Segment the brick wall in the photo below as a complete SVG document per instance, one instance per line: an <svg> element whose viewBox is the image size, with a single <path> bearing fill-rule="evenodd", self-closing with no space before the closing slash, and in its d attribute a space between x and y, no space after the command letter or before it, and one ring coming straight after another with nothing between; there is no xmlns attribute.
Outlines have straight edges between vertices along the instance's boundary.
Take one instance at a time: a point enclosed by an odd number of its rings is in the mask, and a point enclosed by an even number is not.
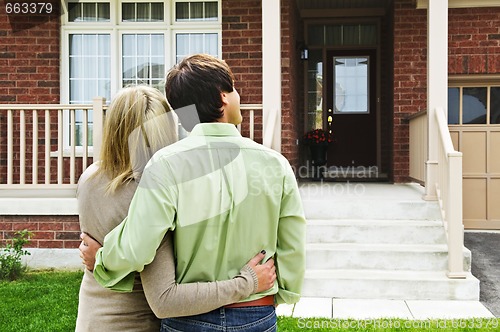
<svg viewBox="0 0 500 332"><path fill-rule="evenodd" d="M405 118L409 115L417 112L426 109L426 91L427 29L427 10L416 10L414 0L396 0L394 6L394 80L393 153L393 178L395 182L405 182L409 173L409 126Z"/></svg>
<svg viewBox="0 0 500 332"><path fill-rule="evenodd" d="M60 31L59 1L52 0L53 6L53 14L6 14L6 0L0 0L2 4L0 8L0 87L3 92L0 96L0 103L59 103L59 53Z"/></svg>
<svg viewBox="0 0 500 332"><path fill-rule="evenodd" d="M4 216L0 215L0 246L4 246L5 242L12 238L15 232L20 230L27 229L33 233L33 237L26 247L35 248L69 248L73 249L78 248L80 243L79 239L80 229L78 220L78 216Z"/></svg>
<svg viewBox="0 0 500 332"><path fill-rule="evenodd" d="M449 32L450 36L449 41L449 74L496 74L500 73L500 8L483 8L449 9Z"/></svg>
<svg viewBox="0 0 500 332"><path fill-rule="evenodd" d="M242 104L258 104L262 103L262 12L260 0L222 0L222 57L232 69L236 79L235 86L240 95ZM261 113L256 113L257 117L255 120L255 141L262 143L262 118ZM242 134L248 137L249 129L249 121L248 114L243 111Z"/></svg>

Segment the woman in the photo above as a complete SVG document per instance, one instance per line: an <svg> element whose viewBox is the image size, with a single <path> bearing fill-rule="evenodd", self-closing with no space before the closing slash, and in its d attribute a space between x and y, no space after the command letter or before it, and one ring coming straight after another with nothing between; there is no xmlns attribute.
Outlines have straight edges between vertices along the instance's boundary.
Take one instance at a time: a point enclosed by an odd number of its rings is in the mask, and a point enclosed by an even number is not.
<svg viewBox="0 0 500 332"><path fill-rule="evenodd" d="M124 219L144 166L152 155L161 148L177 140L177 120L174 114L170 112L165 97L156 89L145 86L123 88L114 98L107 111L100 160L89 167L80 177L77 193L81 230L101 244L107 233ZM205 312L240 300L254 293L270 288L275 280L275 269L272 261L262 265L257 264L265 255L259 254L243 267L239 274L231 280L220 282L185 284L181 285L175 284L175 269L171 236L167 234L153 262L144 269L139 278L139 273L135 277L135 287L131 293L122 293L111 291L100 286L95 280L91 271L85 270L80 290L76 331L160 331L160 318L189 315Z"/></svg>

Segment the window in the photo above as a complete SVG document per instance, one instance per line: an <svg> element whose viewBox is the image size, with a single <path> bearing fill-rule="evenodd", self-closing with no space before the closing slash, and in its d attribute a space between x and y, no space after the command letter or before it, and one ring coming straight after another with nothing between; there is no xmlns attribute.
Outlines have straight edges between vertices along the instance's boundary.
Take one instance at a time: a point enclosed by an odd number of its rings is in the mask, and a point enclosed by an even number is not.
<svg viewBox="0 0 500 332"><path fill-rule="evenodd" d="M500 124L500 84L479 84L481 83L469 84L450 84L448 91L448 123L451 125L479 125Z"/></svg>
<svg viewBox="0 0 500 332"><path fill-rule="evenodd" d="M61 81L61 98L63 103L90 104L95 96L105 97L108 102L120 88L132 84L148 84L163 91L166 71L185 56L196 53L205 53L220 57L221 47L221 1L175 0L154 1L138 0L103 0L99 1L83 0L66 0L67 10L63 16L62 35L62 63L63 73ZM82 114L77 112L76 118L77 134L76 145L82 145L80 134L82 123ZM69 121L68 133L64 135L66 142L69 146ZM89 123L91 131L92 119L90 115ZM92 139L89 134L89 145Z"/></svg>
<svg viewBox="0 0 500 332"><path fill-rule="evenodd" d="M333 95L335 108L334 113L342 114L345 113L369 113L368 93L369 79L368 75L369 71L369 57L334 57L334 91Z"/></svg>

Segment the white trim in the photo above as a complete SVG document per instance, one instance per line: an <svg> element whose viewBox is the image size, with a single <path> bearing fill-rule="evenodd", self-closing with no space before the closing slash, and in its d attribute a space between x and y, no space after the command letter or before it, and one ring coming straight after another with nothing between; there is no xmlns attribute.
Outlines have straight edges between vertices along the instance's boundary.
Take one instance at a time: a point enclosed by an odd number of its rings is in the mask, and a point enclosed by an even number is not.
<svg viewBox="0 0 500 332"><path fill-rule="evenodd" d="M262 98L263 102L263 144L281 153L281 52L281 15L280 0L262 0L262 74L263 78L262 88L263 94Z"/></svg>
<svg viewBox="0 0 500 332"><path fill-rule="evenodd" d="M448 3L448 8L471 8L492 7L500 7L500 2L497 0L448 0L449 4ZM428 0L417 0L416 7L418 9L424 9L428 8Z"/></svg>
<svg viewBox="0 0 500 332"><path fill-rule="evenodd" d="M0 198L0 209L2 215L78 215L76 194L76 190L69 189L69 191L64 191L61 193L70 194L72 193L72 197L58 198ZM13 190L8 190L9 194L9 197L13 197Z"/></svg>

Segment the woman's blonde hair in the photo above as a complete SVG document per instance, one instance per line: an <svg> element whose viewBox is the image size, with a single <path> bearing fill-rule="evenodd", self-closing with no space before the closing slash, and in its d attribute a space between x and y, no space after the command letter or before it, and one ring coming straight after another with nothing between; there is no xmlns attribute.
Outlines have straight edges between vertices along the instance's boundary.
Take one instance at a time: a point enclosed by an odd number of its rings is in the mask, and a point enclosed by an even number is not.
<svg viewBox="0 0 500 332"><path fill-rule="evenodd" d="M127 87L119 91L112 101L106 114L100 158L99 171L95 174L104 173L111 179L106 192L112 193L121 185L134 180L138 181L147 162L155 152L177 140L177 117L170 110L165 97L161 92L152 87L139 85Z"/></svg>

